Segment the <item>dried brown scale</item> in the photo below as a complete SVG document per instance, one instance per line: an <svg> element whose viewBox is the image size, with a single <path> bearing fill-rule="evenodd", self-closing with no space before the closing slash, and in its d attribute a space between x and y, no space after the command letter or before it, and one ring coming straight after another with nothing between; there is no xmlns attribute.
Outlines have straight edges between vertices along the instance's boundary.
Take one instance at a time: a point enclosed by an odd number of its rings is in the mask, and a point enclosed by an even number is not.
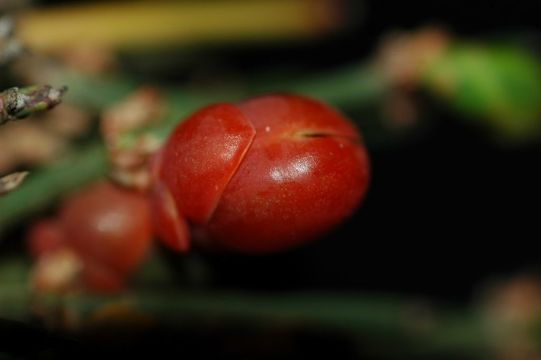
<svg viewBox="0 0 541 360"><path fill-rule="evenodd" d="M31 279L31 289L37 293L55 292L60 293L70 293L76 285L83 269L83 264L81 258L69 248L65 247L55 252L40 257L33 268Z"/></svg>
<svg viewBox="0 0 541 360"><path fill-rule="evenodd" d="M431 61L441 55L449 47L451 35L444 29L433 27L428 27L413 33L397 33L386 36L383 40L380 46L378 55L376 59L379 66L389 81L396 87L406 90L414 89L418 84L422 75L424 70Z"/></svg>
<svg viewBox="0 0 541 360"><path fill-rule="evenodd" d="M532 274L524 273L494 284L486 290L481 303L481 309L486 328L494 339L494 348L498 359L511 359L515 360L528 359L539 359L541 355L541 347L535 335L541 320L541 280Z"/></svg>
<svg viewBox="0 0 541 360"><path fill-rule="evenodd" d="M150 178L148 171L148 163L151 155L156 151L160 144L151 137L144 134L135 138L127 145L122 142L126 135L151 124L157 120L163 107L163 100L157 90L149 87L144 87L137 90L123 101L113 106L105 112L101 122L101 131L106 143L109 161L111 168L108 175L110 179L122 186L137 189L145 189L148 185Z"/></svg>
<svg viewBox="0 0 541 360"><path fill-rule="evenodd" d="M101 45L91 45L86 43L70 47L61 53L61 60L67 67L83 74L92 75L94 76L110 72L115 69L117 65L114 51L103 44Z"/></svg>
<svg viewBox="0 0 541 360"><path fill-rule="evenodd" d="M37 123L41 124L49 131L54 134L66 139L77 137L87 133L92 124L92 118L88 113L77 107L71 104L63 103L62 106L55 108L55 112L48 112L41 114L37 117L26 123Z"/></svg>
<svg viewBox="0 0 541 360"><path fill-rule="evenodd" d="M24 171L22 172L18 172L7 175L0 178L0 196L8 193L18 188L22 183L28 174L28 172Z"/></svg>

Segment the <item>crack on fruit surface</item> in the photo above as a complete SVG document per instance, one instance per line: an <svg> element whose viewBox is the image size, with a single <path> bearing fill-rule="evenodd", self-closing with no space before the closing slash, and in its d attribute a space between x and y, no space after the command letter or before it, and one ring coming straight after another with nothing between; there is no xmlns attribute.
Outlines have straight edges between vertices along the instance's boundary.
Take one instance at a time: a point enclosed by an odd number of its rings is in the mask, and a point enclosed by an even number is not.
<svg viewBox="0 0 541 360"><path fill-rule="evenodd" d="M307 139L312 138L324 138L343 139L348 141L354 144L359 144L363 142L359 139L352 136L337 133L321 131L306 131L304 132L297 133L299 137Z"/></svg>

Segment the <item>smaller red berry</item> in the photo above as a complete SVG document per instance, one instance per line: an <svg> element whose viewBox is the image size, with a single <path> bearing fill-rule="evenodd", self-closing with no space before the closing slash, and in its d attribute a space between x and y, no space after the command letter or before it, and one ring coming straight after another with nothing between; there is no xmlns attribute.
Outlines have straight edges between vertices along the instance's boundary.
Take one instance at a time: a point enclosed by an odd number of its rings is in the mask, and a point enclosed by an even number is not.
<svg viewBox="0 0 541 360"><path fill-rule="evenodd" d="M68 198L62 206L58 220L39 221L31 230L29 236L31 253L38 257L50 255L59 249L68 249L76 255L82 265L79 276L84 287L90 290L107 292L121 289L126 276L136 268L146 255L152 240L152 229L150 218L149 201L145 195L119 188L108 182L100 182Z"/></svg>

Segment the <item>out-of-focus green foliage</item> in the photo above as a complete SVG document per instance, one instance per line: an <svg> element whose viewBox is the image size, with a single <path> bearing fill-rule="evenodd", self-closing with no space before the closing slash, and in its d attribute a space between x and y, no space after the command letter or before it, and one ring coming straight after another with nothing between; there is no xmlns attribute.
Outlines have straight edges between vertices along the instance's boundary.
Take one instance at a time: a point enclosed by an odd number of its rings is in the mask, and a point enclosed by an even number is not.
<svg viewBox="0 0 541 360"><path fill-rule="evenodd" d="M3 258L0 261L0 319L25 319L28 314L30 289L28 284L29 272L29 267L27 262L21 258L11 258L7 259Z"/></svg>
<svg viewBox="0 0 541 360"><path fill-rule="evenodd" d="M442 97L460 112L470 115L469 120L474 119L487 123L498 135L507 140L524 140L541 135L541 68L539 62L527 52L517 47L505 46L483 46L472 44L465 44L451 47L440 56L434 59L427 68L422 83L429 89Z"/></svg>

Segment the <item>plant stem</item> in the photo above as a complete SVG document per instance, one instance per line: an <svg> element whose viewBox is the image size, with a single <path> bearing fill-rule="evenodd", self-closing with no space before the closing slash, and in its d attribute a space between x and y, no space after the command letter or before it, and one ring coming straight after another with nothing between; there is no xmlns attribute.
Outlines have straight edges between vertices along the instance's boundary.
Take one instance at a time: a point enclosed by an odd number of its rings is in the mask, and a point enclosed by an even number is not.
<svg viewBox="0 0 541 360"><path fill-rule="evenodd" d="M419 302L414 299L407 299L380 294L352 293L322 293L318 292L257 294L216 291L198 292L173 290L164 293L140 290L130 294L100 297L96 296L74 295L59 298L44 298L46 308L57 309L60 305L65 313L81 320L81 325L99 326L95 316L111 306L124 308L122 313L129 317L130 313L150 316L159 326L190 327L210 321L230 321L255 328L278 324L296 327L324 328L342 332L354 338L377 339L400 342L405 348L426 354L467 355L486 354L493 344L480 316L461 309L436 310L425 305L429 318L418 315ZM10 319L21 320L30 316L20 305L30 305L28 288L11 286L4 290L6 300L0 312Z"/></svg>
<svg viewBox="0 0 541 360"><path fill-rule="evenodd" d="M32 304L37 305L42 314L59 313L49 310L62 308L61 313L80 319L82 327L100 325L99 321L108 321L102 314L143 314L156 320L158 325L169 325L175 327L189 327L209 321L229 321L254 327L277 324L296 326L316 326L340 331L351 336L399 341L425 353L442 354L485 354L493 344L482 319L479 314L463 309L437 308L420 299L379 294L357 293L290 292L259 294L238 292L169 290L161 291L142 287L133 292L104 296L95 296L78 293L61 297L32 294L27 284L31 265L17 257L0 261L0 318L22 321L29 318ZM102 311L114 308L121 311Z"/></svg>
<svg viewBox="0 0 541 360"><path fill-rule="evenodd" d="M61 194L74 190L82 185L98 178L103 175L106 169L106 162L104 149L100 146L93 144L52 165L35 172L17 190L2 197L0 201L0 232L5 229L8 225L24 219L25 217L42 209L58 199Z"/></svg>

